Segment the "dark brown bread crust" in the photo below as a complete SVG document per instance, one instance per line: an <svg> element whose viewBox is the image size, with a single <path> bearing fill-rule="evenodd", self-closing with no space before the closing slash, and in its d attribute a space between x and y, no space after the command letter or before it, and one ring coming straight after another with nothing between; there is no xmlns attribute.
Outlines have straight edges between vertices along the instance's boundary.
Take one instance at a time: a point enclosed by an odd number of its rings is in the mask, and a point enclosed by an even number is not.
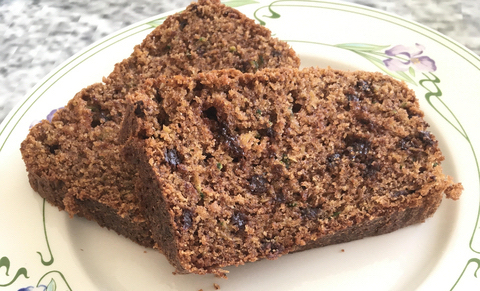
<svg viewBox="0 0 480 291"><path fill-rule="evenodd" d="M427 198L423 206L408 208L404 210L380 217L374 219L366 222L360 225L350 226L345 229L320 238L315 241L311 241L302 246L297 247L294 251L301 251L324 246L342 243L367 237L390 233L404 227L423 222L427 218L433 215L441 202L441 196L436 196L429 199Z"/></svg>
<svg viewBox="0 0 480 291"><path fill-rule="evenodd" d="M148 228L138 208L137 198L132 194L137 171L119 156L120 147L117 138L125 108L125 95L139 88L147 78L173 74L192 75L207 70L225 68L235 68L248 72L252 72L268 67L291 66L298 67L300 62L293 50L285 43L271 37L269 30L255 23L236 10L225 6L217 0L202 0L189 6L185 10L170 17L146 37L142 44L135 47L131 56L116 65L114 71L100 83L91 85L77 94L64 109L58 110L51 123L45 120L33 127L21 147L22 156L25 162L32 188L49 202L63 210L98 221L102 225L114 230L145 246L152 246L153 242L145 232Z"/></svg>
<svg viewBox="0 0 480 291"><path fill-rule="evenodd" d="M130 136L123 149L127 160L138 168L143 185L139 195L154 238L179 273L223 274L222 267L242 264L264 258L273 259L291 252L387 233L409 225L422 222L437 210L445 190L449 198L458 199L462 188L442 173L440 162L444 159L434 136L430 133L413 91L404 84L380 73L352 72L308 68L302 70L288 69L264 70L255 74L245 74L232 70L204 73L192 78L179 76L149 80L145 89L129 96L130 104L125 118L123 133Z"/></svg>

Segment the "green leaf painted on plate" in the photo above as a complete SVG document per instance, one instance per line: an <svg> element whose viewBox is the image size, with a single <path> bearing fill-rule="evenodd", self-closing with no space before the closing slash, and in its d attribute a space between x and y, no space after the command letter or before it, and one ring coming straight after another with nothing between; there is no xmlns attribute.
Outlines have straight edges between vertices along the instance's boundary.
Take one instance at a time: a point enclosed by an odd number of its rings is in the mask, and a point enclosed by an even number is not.
<svg viewBox="0 0 480 291"><path fill-rule="evenodd" d="M56 291L56 283L54 279L52 278L46 289L46 291Z"/></svg>
<svg viewBox="0 0 480 291"><path fill-rule="evenodd" d="M468 266L473 263L474 264L476 264L476 268L474 274L473 272L473 277L478 278L477 274L480 269L480 260L476 258L471 258L467 263L457 280L454 284L450 290L450 291L454 290L464 278L465 277L463 277L466 271ZM471 290L473 289L468 289ZM463 288L462 290L464 290Z"/></svg>
<svg viewBox="0 0 480 291"><path fill-rule="evenodd" d="M264 17L267 17L273 19L277 19L281 17L281 15L276 12L272 10L271 6L271 4L268 8L271 14L272 15L264 15Z"/></svg>
<svg viewBox="0 0 480 291"><path fill-rule="evenodd" d="M0 268L3 267L7 268L6 269L6 272L5 272L7 276L9 276L8 273L10 266L10 260L6 257L2 257L0 260Z"/></svg>
<svg viewBox="0 0 480 291"><path fill-rule="evenodd" d="M161 17L163 18L156 19L150 22L146 23L148 25L154 28L155 28L163 23L166 18L167 17Z"/></svg>
<svg viewBox="0 0 480 291"><path fill-rule="evenodd" d="M0 283L0 287L4 287L8 286L12 284L22 275L26 278L29 278L27 274L27 270L26 269L22 267L23 268L18 269L14 277L10 282L2 284L3 283ZM4 267L6 268L5 275L8 276L9 276L8 271L9 273L10 265L10 260L6 257L2 257L0 260L0 270L3 266Z"/></svg>
<svg viewBox="0 0 480 291"><path fill-rule="evenodd" d="M46 228L46 222L45 213L46 209L45 208L46 201L44 198L43 203L43 212L42 210L43 216L43 226L45 239L48 250L50 257L51 258L47 261L45 261L42 253L38 251L37 252L40 256L42 264L45 266L49 266L53 264L54 260L53 254L51 250L48 238L48 236Z"/></svg>
<svg viewBox="0 0 480 291"><path fill-rule="evenodd" d="M68 283L62 272L56 270L52 270L44 274L38 281L37 286L40 286L42 281L45 279L50 278L55 274L61 277L62 280L59 280L62 287L65 283L66 288L68 288L68 290L72 291L72 289ZM52 278L49 283L47 287L52 289L46 289L46 291L50 291L51 290L55 291L57 289L57 285L56 281ZM63 289L63 288L64 287L60 288ZM63 284L62 282L63 279Z"/></svg>
<svg viewBox="0 0 480 291"><path fill-rule="evenodd" d="M401 78L407 82L411 83L415 85L417 85L417 83L406 73L402 71L398 71L395 73L402 77Z"/></svg>
<svg viewBox="0 0 480 291"><path fill-rule="evenodd" d="M409 71L409 73L413 76L411 77L415 77L415 71L412 66L411 68L410 66Z"/></svg>
<svg viewBox="0 0 480 291"><path fill-rule="evenodd" d="M427 74L423 73L425 79L420 79L419 84L428 92L425 94L425 98L431 107L446 121L460 134L469 142L470 142L468 137L464 129L459 121L455 115L450 109L442 100L441 98L443 94L439 86L440 80L435 74L431 73ZM445 110L441 110L433 103L432 99L436 99L443 108L445 109L448 114L442 113L446 111Z"/></svg>
<svg viewBox="0 0 480 291"><path fill-rule="evenodd" d="M273 10L272 7L274 3L279 1L273 1L268 7L268 9L270 13L270 15L262 15L262 17L266 17L272 19L277 19L281 17L281 15ZM260 25L264 26L267 24L256 14L262 9L266 7L264 6L255 10L254 14L254 18L258 21Z"/></svg>
<svg viewBox="0 0 480 291"><path fill-rule="evenodd" d="M344 44L340 44L334 45L337 47L349 50L355 51L372 52L376 51L374 52L382 51L389 47L391 45L377 45L361 43L342 43Z"/></svg>
<svg viewBox="0 0 480 291"><path fill-rule="evenodd" d="M363 57L369 61L380 69L387 74L393 77L415 85L417 85L415 81L408 75L404 72L400 71L392 71L385 67L385 63L377 57L387 57L383 51L391 45L377 45L361 43L344 43L333 45L339 48L348 50L353 52ZM410 73L415 77L415 72L412 73L411 68Z"/></svg>
<svg viewBox="0 0 480 291"><path fill-rule="evenodd" d="M226 5L234 8L236 7L240 7L246 5L252 4L259 3L259 2L251 0L231 0L227 1L223 1L222 3Z"/></svg>

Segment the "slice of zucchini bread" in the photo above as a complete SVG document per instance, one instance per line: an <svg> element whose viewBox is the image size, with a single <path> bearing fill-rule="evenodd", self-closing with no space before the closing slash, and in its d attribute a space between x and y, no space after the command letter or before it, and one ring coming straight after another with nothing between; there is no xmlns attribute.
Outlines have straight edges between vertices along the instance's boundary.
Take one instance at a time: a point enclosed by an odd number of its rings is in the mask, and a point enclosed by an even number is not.
<svg viewBox="0 0 480 291"><path fill-rule="evenodd" d="M76 214L98 222L101 226L110 228L144 246L153 246L147 224L138 207L138 201L133 192L137 171L122 159L117 137L125 109L125 96L142 85L147 78L163 75L194 75L202 71L225 68L234 68L247 72L254 72L268 67L299 66L300 61L293 50L284 42L272 37L269 30L256 24L238 11L222 4L217 0L201 0L197 3L193 3L183 11L169 17L146 37L140 45L136 46L130 57L115 65L114 71L100 83L94 84L80 91L64 108L57 111L51 122L45 120L33 127L21 147L31 187L49 202L61 209L66 209L71 215Z"/></svg>
<svg viewBox="0 0 480 291"><path fill-rule="evenodd" d="M123 137L129 137L123 150L127 160L138 168L142 182L138 195L156 241L178 273L223 274L222 267L242 264L264 258L273 259L291 252L387 233L412 224L419 223L434 214L445 192L448 198L458 199L463 187L444 174L439 163L444 159L434 135L429 132L416 96L405 84L383 74L359 71L346 72L329 69L307 68L302 70L281 68L246 74L233 70L206 72L194 77L159 78L149 81L149 88L131 95L122 130Z"/></svg>

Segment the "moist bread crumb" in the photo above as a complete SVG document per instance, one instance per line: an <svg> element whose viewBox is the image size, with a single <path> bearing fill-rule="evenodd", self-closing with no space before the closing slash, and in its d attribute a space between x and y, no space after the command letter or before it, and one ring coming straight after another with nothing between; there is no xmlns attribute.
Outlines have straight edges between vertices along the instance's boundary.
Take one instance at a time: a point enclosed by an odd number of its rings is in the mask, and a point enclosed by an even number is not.
<svg viewBox="0 0 480 291"><path fill-rule="evenodd" d="M89 86L77 93L66 107L57 111L51 122L45 120L34 126L21 146L21 152L26 166L31 187L50 203L61 209L97 222L101 225L129 238L143 246L152 247L154 243L143 215L139 210L138 201L134 193L137 170L123 160L117 139L126 104L125 95L140 88L147 78L163 75L194 75L202 71L225 68L234 68L247 72L254 72L268 67L299 66L300 62L295 53L286 43L272 37L269 30L257 24L238 11L222 4L217 0L202 0L189 6L185 10L169 17L146 37L140 45L136 46L130 57L115 65L114 71L100 83Z"/></svg>
<svg viewBox="0 0 480 291"><path fill-rule="evenodd" d="M228 70L201 73L194 77L176 76L148 80L144 89L131 94L121 136L126 142L123 151L128 161L139 170L142 185L138 195L155 240L178 273L188 273L225 275L224 267L264 259L275 259L287 253L384 234L420 222L433 215L441 202L444 190L448 198L458 199L463 187L442 173L441 162L444 158L434 135L430 132L413 91L403 83L383 74L359 71L351 72L314 68L298 69L280 68L251 73Z"/></svg>

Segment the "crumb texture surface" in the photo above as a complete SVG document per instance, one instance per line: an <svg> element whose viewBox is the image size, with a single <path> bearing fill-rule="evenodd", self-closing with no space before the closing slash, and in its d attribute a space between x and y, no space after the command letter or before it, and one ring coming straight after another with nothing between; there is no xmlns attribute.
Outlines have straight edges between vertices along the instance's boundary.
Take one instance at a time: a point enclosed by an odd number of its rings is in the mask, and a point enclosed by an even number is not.
<svg viewBox="0 0 480 291"><path fill-rule="evenodd" d="M434 135L429 130L414 94L405 84L379 73L338 71L330 69L307 68L302 70L283 68L245 74L234 70L207 72L191 77L158 78L149 82L145 90L130 95L124 131L131 135L124 149L127 159L139 169L143 186L139 194L152 228L153 237L179 272L210 273L223 274L222 267L242 264L264 258L273 259L290 252L386 233L411 224L422 222L433 214L441 202L444 191L448 190L448 197L458 199L462 187L443 174L440 164L443 158Z"/></svg>

